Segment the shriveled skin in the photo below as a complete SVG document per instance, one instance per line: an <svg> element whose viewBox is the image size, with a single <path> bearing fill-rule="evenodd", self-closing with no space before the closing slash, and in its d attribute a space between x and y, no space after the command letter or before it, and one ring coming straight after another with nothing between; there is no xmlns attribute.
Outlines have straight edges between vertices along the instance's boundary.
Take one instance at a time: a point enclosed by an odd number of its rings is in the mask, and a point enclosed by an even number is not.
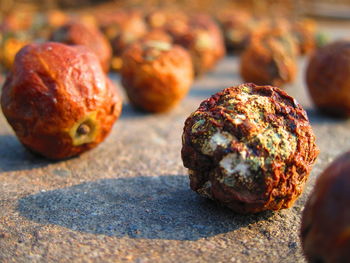
<svg viewBox="0 0 350 263"><path fill-rule="evenodd" d="M307 202L303 213L301 229L301 237L303 249L306 256L310 262L322 262L329 263L333 262L342 263L349 262L350 254L350 180L349 172L350 170L350 152L347 152L333 162L319 177L317 181L313 192L310 196Z"/></svg>
<svg viewBox="0 0 350 263"><path fill-rule="evenodd" d="M111 82L104 73L95 54L82 46L68 46L61 43L32 44L25 47L17 54L13 69L8 75L2 91L1 104L3 112L21 142L27 147L35 152L52 159L61 159L77 155L98 145L109 133L115 120L119 117L121 110L121 100Z"/></svg>
<svg viewBox="0 0 350 263"><path fill-rule="evenodd" d="M350 40L342 40L327 45L317 50L311 58L307 67L306 78L307 86L312 99L316 106L323 111L332 115L346 117L350 116Z"/></svg>
<svg viewBox="0 0 350 263"><path fill-rule="evenodd" d="M51 38L49 38L53 41L60 42L71 45L82 45L86 46L92 50L98 57L102 66L104 71L107 72L109 71L110 64L112 56L112 49L107 39L99 30L93 26L87 26L82 23L78 22L72 21L56 29L52 34Z"/></svg>
<svg viewBox="0 0 350 263"><path fill-rule="evenodd" d="M191 189L204 196L213 199L239 213L254 213L266 210L277 210L290 207L300 194L313 164L318 154L318 149L315 143L315 138L308 120L306 113L298 103L284 92L277 88L269 86L256 86L252 84L242 84L242 85L225 89L202 102L199 108L186 119L183 135L182 159L185 167L189 169Z"/></svg>
<svg viewBox="0 0 350 263"><path fill-rule="evenodd" d="M296 43L289 33L285 32L285 30L275 28L277 29L267 29L261 30L253 35L250 43L241 55L240 70L241 75L244 81L248 82L252 82L259 85L268 85L279 86L293 81L296 77L297 65L296 59L297 49Z"/></svg>
<svg viewBox="0 0 350 263"><path fill-rule="evenodd" d="M174 40L174 43L182 46L189 51L192 57L195 74L200 75L208 71L212 70L219 60L225 56L226 51L222 33L219 27L211 17L204 15L196 15L187 20L187 28L179 26L177 32L175 29L168 31L172 36Z"/></svg>
<svg viewBox="0 0 350 263"><path fill-rule="evenodd" d="M135 106L148 112L161 112L168 111L178 103L187 93L193 80L193 73L191 57L182 47L165 42L151 41L134 43L123 55L123 66L121 72L121 80L130 101Z"/></svg>

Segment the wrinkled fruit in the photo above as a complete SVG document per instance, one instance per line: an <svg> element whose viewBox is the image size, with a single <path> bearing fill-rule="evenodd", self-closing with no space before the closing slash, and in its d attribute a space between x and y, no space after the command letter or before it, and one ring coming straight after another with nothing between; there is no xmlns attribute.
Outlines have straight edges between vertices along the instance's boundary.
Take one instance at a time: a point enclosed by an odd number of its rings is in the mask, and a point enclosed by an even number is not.
<svg viewBox="0 0 350 263"><path fill-rule="evenodd" d="M69 46L58 43L46 43L42 44L31 44L20 50L15 59L13 69L8 75L2 91L1 102L2 109L5 116L23 145L35 152L52 159L61 159L77 155L98 145L109 133L113 124L119 116L121 111L121 100L111 82L104 73L96 56L86 48L82 46Z"/></svg>
<svg viewBox="0 0 350 263"><path fill-rule="evenodd" d="M190 185L192 189L201 195L213 199L239 213L254 213L266 210L275 210L290 207L300 194L313 164L318 154L318 149L315 143L315 138L307 117L306 113L294 99L278 88L267 86L257 86L253 84L244 84L239 86L228 88L203 101L198 109L190 115L185 124L182 140L182 159L185 167L189 169Z"/></svg>

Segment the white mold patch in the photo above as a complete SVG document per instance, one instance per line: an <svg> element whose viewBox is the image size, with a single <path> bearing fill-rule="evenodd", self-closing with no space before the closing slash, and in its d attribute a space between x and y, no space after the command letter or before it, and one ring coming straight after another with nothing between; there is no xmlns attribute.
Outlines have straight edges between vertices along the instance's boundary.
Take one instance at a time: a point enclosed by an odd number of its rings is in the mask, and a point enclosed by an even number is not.
<svg viewBox="0 0 350 263"><path fill-rule="evenodd" d="M235 153L231 153L227 155L220 161L220 165L225 171L228 175L236 173L238 173L243 176L246 176L249 172L249 166L243 161L245 160L240 160L239 156Z"/></svg>
<svg viewBox="0 0 350 263"><path fill-rule="evenodd" d="M253 180L253 176L250 170L251 166L247 160L245 160L246 152L242 152L244 153L242 154L231 153L225 156L220 162L220 166L224 171L225 175L223 179L223 181L226 185L233 186L234 186L237 181L247 184L251 184L252 180Z"/></svg>
<svg viewBox="0 0 350 263"><path fill-rule="evenodd" d="M234 136L227 132L220 132L218 131L211 136L208 142L208 143L203 144L202 151L205 154L210 155L220 146L224 148L228 147L235 138Z"/></svg>
<svg viewBox="0 0 350 263"><path fill-rule="evenodd" d="M237 114L233 120L233 123L236 125L242 124L243 122L246 118L246 116L242 114L238 114L238 116Z"/></svg>

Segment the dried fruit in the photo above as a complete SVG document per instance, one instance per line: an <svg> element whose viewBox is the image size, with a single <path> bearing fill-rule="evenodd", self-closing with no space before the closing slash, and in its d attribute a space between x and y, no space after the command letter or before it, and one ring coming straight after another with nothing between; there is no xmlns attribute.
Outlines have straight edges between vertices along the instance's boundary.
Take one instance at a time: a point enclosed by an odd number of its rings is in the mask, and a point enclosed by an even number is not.
<svg viewBox="0 0 350 263"><path fill-rule="evenodd" d="M242 84L242 85L225 89L202 102L199 108L186 119L182 140L182 159L185 167L189 168L190 184L192 189L201 195L213 199L239 213L254 213L266 210L277 210L290 207L301 192L313 164L318 154L318 149L315 143L315 138L308 120L306 113L298 103L283 91L277 88L269 86L257 86L253 84Z"/></svg>
<svg viewBox="0 0 350 263"><path fill-rule="evenodd" d="M123 53L123 66L121 71L122 83L126 91L130 101L133 105L141 109L152 112L161 112L166 111L174 106L186 95L193 80L193 72L191 58L187 51L181 47L167 42L155 41L147 41L133 44Z"/></svg>
<svg viewBox="0 0 350 263"><path fill-rule="evenodd" d="M336 262L349 262L350 254L350 180L349 172L350 170L350 151L337 158L321 175L320 175L312 192L307 202L303 213L301 229L301 239L304 252L309 262L325 262L329 263Z"/></svg>
<svg viewBox="0 0 350 263"><path fill-rule="evenodd" d="M339 116L350 117L350 40L342 40L327 45L317 50L313 56L311 57L307 68L306 77L307 86L312 99L315 104L318 108L326 113Z"/></svg>
<svg viewBox="0 0 350 263"><path fill-rule="evenodd" d="M210 16L202 15L194 15L187 21L183 21L183 24L177 22L173 28L168 26L167 30L171 35L173 37L174 43L182 46L189 51L192 57L195 74L200 75L208 71L212 70L217 63L225 54L225 47L222 33L220 29Z"/></svg>
<svg viewBox="0 0 350 263"><path fill-rule="evenodd" d="M317 41L316 36L317 36L316 31L316 23L314 20L310 19L303 19L297 21L293 24L292 31L297 40L298 47L300 55L301 54L306 54L312 52L315 48L317 43L315 42Z"/></svg>
<svg viewBox="0 0 350 263"><path fill-rule="evenodd" d="M122 60L121 58L122 54L129 45L136 41L143 36L144 36L147 31L147 26L143 18L142 13L136 10L121 10L123 9L117 11L113 10L107 13L103 12L99 14L97 12L97 19L99 24L102 31L110 41L112 46L113 52L113 56L111 64L111 69L115 71L120 71L122 64Z"/></svg>
<svg viewBox="0 0 350 263"><path fill-rule="evenodd" d="M251 42L242 54L241 58L240 67L241 75L244 81L262 85L269 85L280 86L286 83L292 82L295 79L297 67L296 59L297 51L296 43L293 37L283 28L276 28L270 29L261 30L253 34Z"/></svg>
<svg viewBox="0 0 350 263"><path fill-rule="evenodd" d="M45 43L43 44L31 44L20 50L16 57L12 71L8 75L2 91L1 104L3 112L22 144L35 152L52 159L61 159L77 155L98 145L109 133L113 124L120 114L121 108L121 101L111 82L104 73L99 63L98 57L83 46L69 46L58 43Z"/></svg>
<svg viewBox="0 0 350 263"><path fill-rule="evenodd" d="M60 42L71 45L82 45L86 46L92 50L98 57L103 68L106 73L109 69L110 63L112 55L112 50L110 45L108 41L102 33L98 29L91 25L87 26L82 23L72 21L58 28L52 33L51 40L53 41Z"/></svg>
<svg viewBox="0 0 350 263"><path fill-rule="evenodd" d="M248 44L253 33L258 28L263 24L263 20L254 18L252 14L243 10L230 10L223 13L221 11L218 16L218 20L219 20L224 33L225 42L226 46L229 51L238 52L242 51Z"/></svg>

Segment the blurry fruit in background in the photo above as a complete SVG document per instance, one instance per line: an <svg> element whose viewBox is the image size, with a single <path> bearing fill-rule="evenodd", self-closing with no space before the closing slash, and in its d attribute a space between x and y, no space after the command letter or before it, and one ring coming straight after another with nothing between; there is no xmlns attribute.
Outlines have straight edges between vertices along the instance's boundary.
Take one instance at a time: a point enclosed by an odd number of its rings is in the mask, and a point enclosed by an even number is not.
<svg viewBox="0 0 350 263"><path fill-rule="evenodd" d="M11 70L15 57L15 56L20 49L31 42L30 41L27 37L26 35L22 34L22 36L16 35L18 36L16 36L12 34L7 34L9 35L3 35L3 38L1 42L0 51L0 57L1 63L7 70Z"/></svg>
<svg viewBox="0 0 350 263"><path fill-rule="evenodd" d="M195 75L200 75L212 70L220 59L224 57L226 52L223 38L221 30L214 20L209 15L201 14L189 16L188 21L183 21L184 24L177 24L167 25L166 29L173 38L174 43L182 46L190 52L193 63Z"/></svg>
<svg viewBox="0 0 350 263"><path fill-rule="evenodd" d="M147 27L145 22L143 18L143 14L137 10L117 10L115 11L105 12L101 12L96 15L96 19L98 24L102 31L109 40L111 44L112 48L113 55L111 65L111 69L115 71L119 71L122 66L122 61L121 56L126 47L134 42L144 35L147 31Z"/></svg>
<svg viewBox="0 0 350 263"><path fill-rule="evenodd" d="M297 57L297 45L292 35L283 27L275 27L273 28L266 28L254 33L248 47L243 52L241 56L240 67L241 76L245 82L250 82L261 85L272 85L281 86L294 80L296 76L297 66L296 55Z"/></svg>
<svg viewBox="0 0 350 263"><path fill-rule="evenodd" d="M88 26L82 23L76 21L72 21L56 29L51 35L50 40L67 44L72 45L82 45L86 46L97 55L105 72L108 72L109 70L112 53L110 45L108 41L98 28L92 25Z"/></svg>
<svg viewBox="0 0 350 263"><path fill-rule="evenodd" d="M317 50L312 56L307 67L306 76L306 82L312 100L319 109L324 112L332 115L346 117L350 117L350 40L341 40L329 44Z"/></svg>
<svg viewBox="0 0 350 263"><path fill-rule="evenodd" d="M300 55L301 54L305 54L309 53L314 50L316 46L317 28L316 23L314 20L310 19L302 19L293 23L292 27L292 31L297 41Z"/></svg>
<svg viewBox="0 0 350 263"><path fill-rule="evenodd" d="M152 29L145 34L139 41L159 41L163 42L172 43L172 38L165 30L158 28L160 29Z"/></svg>
<svg viewBox="0 0 350 263"><path fill-rule="evenodd" d="M228 51L236 52L240 52L247 46L254 31L258 29L264 22L262 19L254 18L252 14L247 11L241 10L230 10L220 14L216 16L221 25L223 32L226 46Z"/></svg>
<svg viewBox="0 0 350 263"><path fill-rule="evenodd" d="M9 13L5 15L4 15L2 23L2 30L5 32L14 32L27 30L31 27L33 22L33 18L35 14L35 12L31 10L14 10Z"/></svg>
<svg viewBox="0 0 350 263"><path fill-rule="evenodd" d="M186 95L193 81L193 69L191 57L185 49L177 45L173 45L168 42L150 40L137 42L131 45L123 54L123 66L121 70L121 80L124 88L132 105L140 109L151 112L163 112L169 110L179 103L182 98Z"/></svg>

